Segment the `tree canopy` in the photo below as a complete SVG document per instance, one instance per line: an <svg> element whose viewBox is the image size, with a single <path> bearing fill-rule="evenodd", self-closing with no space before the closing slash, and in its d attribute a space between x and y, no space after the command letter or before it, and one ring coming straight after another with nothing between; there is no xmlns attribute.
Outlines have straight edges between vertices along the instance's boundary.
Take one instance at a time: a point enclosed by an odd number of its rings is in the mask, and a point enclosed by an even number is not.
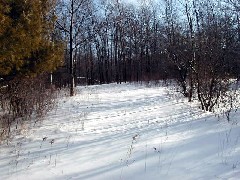
<svg viewBox="0 0 240 180"><path fill-rule="evenodd" d="M30 76L42 73L48 71L52 71L62 63L63 51L63 43L59 40L53 38L55 18L52 12L54 1L50 0L0 0L0 76L6 76L25 75Z"/></svg>

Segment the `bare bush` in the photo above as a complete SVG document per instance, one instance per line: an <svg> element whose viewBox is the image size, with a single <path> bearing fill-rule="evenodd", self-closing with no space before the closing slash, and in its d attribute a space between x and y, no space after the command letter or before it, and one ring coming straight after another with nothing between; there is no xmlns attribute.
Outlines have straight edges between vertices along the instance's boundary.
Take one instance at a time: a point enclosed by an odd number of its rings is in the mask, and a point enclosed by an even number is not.
<svg viewBox="0 0 240 180"><path fill-rule="evenodd" d="M217 113L225 115L229 123L231 121L231 117L234 113L235 112L239 109L240 105L239 98L240 96L239 85L237 80L232 80L228 90L224 95L225 96L221 96L219 103L217 109L218 107L218 111ZM235 121L231 123L237 123L237 121Z"/></svg>
<svg viewBox="0 0 240 180"><path fill-rule="evenodd" d="M219 99L225 97L230 85L231 84L227 81L228 80L224 81L220 79L213 79L213 78L208 80L206 79L200 83L200 81L199 80L197 86L198 100L199 100L201 104L202 110L211 111L213 111L214 106L215 106L219 103Z"/></svg>
<svg viewBox="0 0 240 180"><path fill-rule="evenodd" d="M1 86L0 93L0 138L3 139L9 138L13 129L17 129L21 130L22 125L27 122L38 119L44 116L49 111L54 107L56 100L57 91L54 87L47 83L47 76L45 75L32 78L16 78L8 82L6 86Z"/></svg>

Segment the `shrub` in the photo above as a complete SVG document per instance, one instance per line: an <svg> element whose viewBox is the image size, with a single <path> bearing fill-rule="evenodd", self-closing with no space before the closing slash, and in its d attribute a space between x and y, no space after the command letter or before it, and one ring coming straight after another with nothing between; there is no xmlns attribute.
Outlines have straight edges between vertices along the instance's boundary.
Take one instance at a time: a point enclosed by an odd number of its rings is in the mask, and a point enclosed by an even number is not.
<svg viewBox="0 0 240 180"><path fill-rule="evenodd" d="M36 120L42 117L53 108L56 102L57 89L53 86L47 82L47 74L35 77L17 77L0 86L0 136L1 140L11 137L13 130L21 130L23 124L28 123L33 120L37 121Z"/></svg>

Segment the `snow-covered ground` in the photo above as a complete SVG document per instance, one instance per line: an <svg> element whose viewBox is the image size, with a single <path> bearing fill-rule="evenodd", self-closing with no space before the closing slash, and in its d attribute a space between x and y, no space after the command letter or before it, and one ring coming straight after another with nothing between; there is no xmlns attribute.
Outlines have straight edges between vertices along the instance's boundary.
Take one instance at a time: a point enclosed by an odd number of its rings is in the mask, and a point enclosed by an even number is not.
<svg viewBox="0 0 240 180"><path fill-rule="evenodd" d="M168 87L160 86L147 87L143 85L125 84L120 85L112 84L98 86L78 87L78 94L72 98L66 97L60 100L59 106L50 113L41 123L24 125L26 130L11 140L9 144L2 144L0 148L0 179L26 180L61 179L98 180L149 180L200 179L204 180L215 179L240 179L240 141L239 112L233 113L228 124L225 116L216 116L215 114L202 112L196 103L189 103Z"/></svg>

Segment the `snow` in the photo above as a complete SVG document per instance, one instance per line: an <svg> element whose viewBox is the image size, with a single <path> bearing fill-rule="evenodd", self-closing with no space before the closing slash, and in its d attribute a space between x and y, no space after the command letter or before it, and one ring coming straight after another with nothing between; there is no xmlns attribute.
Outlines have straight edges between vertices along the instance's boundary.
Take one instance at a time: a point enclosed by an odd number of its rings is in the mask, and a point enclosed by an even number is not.
<svg viewBox="0 0 240 180"><path fill-rule="evenodd" d="M78 92L76 96L62 98L58 106L42 121L35 124L28 124L22 125L25 129L8 143L2 143L0 149L0 179L24 180L29 179L48 179L113 180L127 180L188 179L240 179L240 142L239 111L232 113L228 124L226 117L220 114L209 113L201 111L197 103L190 103L182 97L170 86L150 86L131 84L109 84L109 85L78 87Z"/></svg>

